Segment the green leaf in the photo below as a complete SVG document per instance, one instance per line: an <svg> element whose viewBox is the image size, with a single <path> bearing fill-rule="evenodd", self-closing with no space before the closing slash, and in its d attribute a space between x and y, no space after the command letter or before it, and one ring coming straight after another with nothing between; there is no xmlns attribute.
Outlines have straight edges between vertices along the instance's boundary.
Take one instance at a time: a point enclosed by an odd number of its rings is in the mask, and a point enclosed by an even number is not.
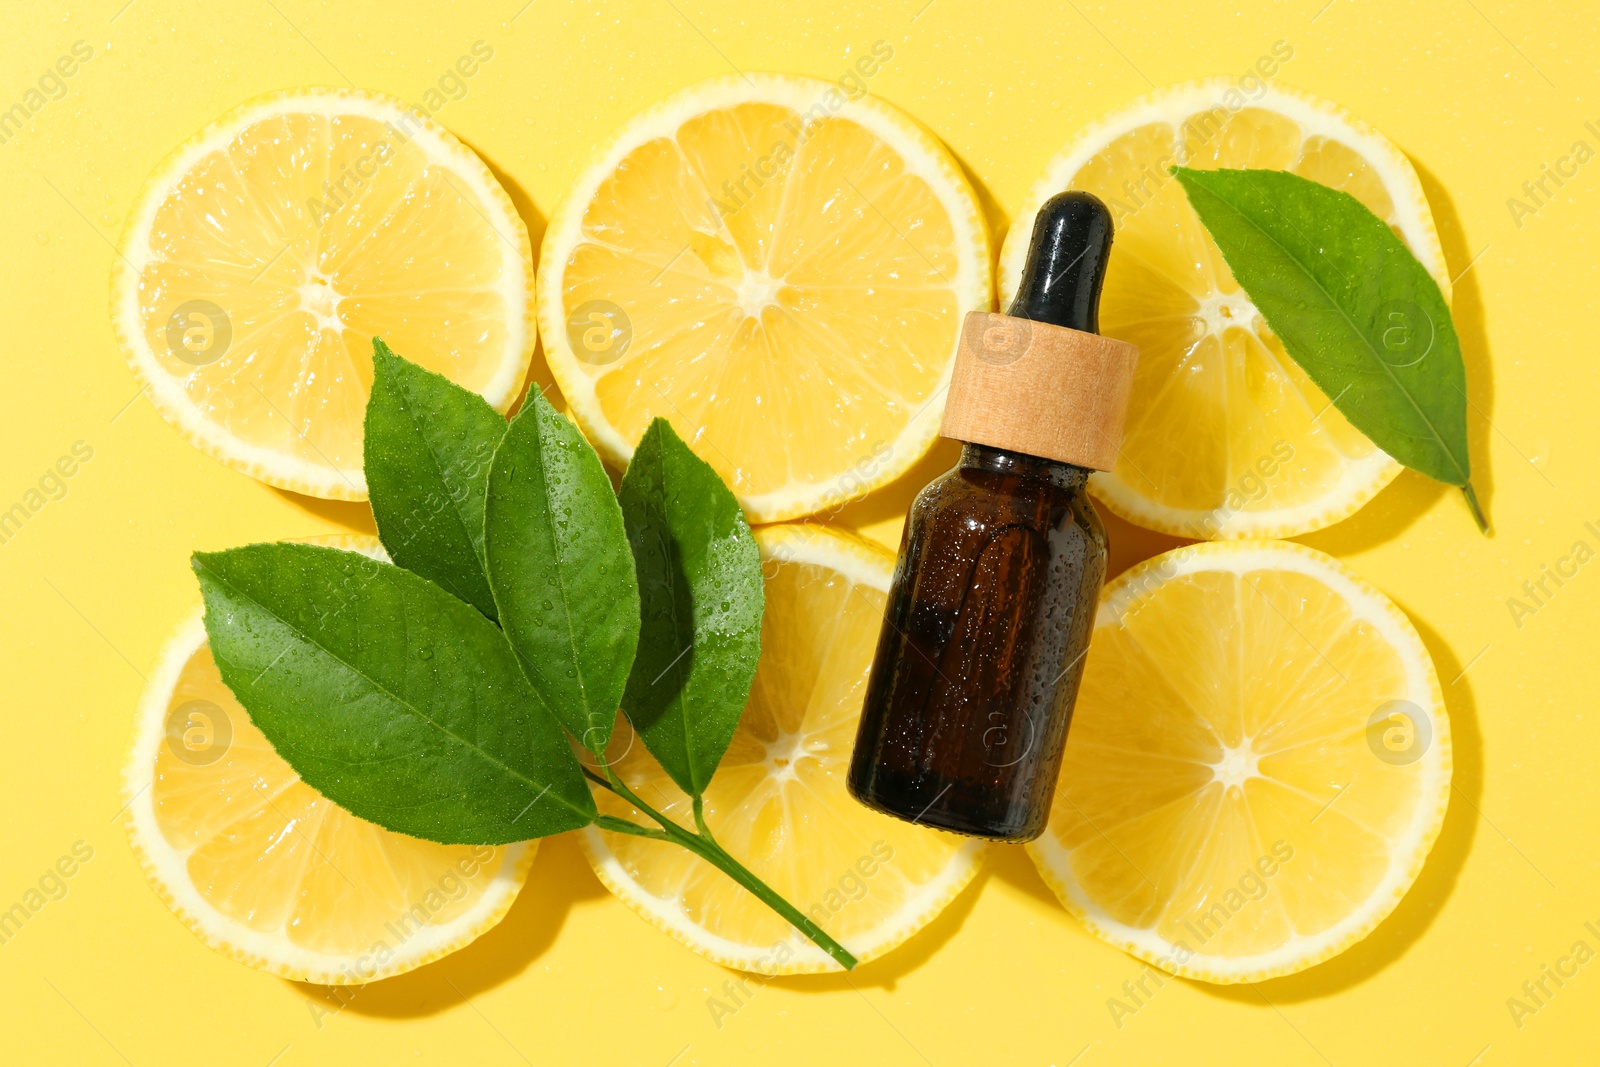
<svg viewBox="0 0 1600 1067"><path fill-rule="evenodd" d="M610 735L639 639L639 593L620 508L597 454L568 420L535 390L520 413L511 422L492 462L486 509L485 538L488 577L502 625L530 682L560 721L591 751L602 752Z"/></svg>
<svg viewBox="0 0 1600 1067"><path fill-rule="evenodd" d="M656 418L644 434L621 483L621 504L637 571L642 609L641 642L623 699L623 707L645 745L680 787L692 796L702 795L731 740L748 698L759 657L764 594L759 551L736 498L712 468L693 453L663 418Z"/></svg>
<svg viewBox="0 0 1600 1067"><path fill-rule="evenodd" d="M446 843L496 844L538 837L586 825L596 816L594 802L562 729L538 703L501 632L477 611L416 574L353 552L301 544L257 544L217 553L195 553L192 563L204 595L210 648L224 680L277 751L311 786L356 815L398 832Z"/></svg>
<svg viewBox="0 0 1600 1067"><path fill-rule="evenodd" d="M1463 488L1481 528L1485 525L1470 485L1464 364L1450 312L1436 281L1386 223L1350 195L1286 172L1266 170L1197 170L1175 166L1174 173L1238 281L1292 357L1357 429L1399 462L1434 479Z"/></svg>
<svg viewBox="0 0 1600 1067"><path fill-rule="evenodd" d="M495 620L495 603L485 574L483 539L484 509L491 462L507 422L479 395L392 353L382 340L374 338L374 380L365 415L364 464L372 508L382 542L395 563L433 581Z"/></svg>

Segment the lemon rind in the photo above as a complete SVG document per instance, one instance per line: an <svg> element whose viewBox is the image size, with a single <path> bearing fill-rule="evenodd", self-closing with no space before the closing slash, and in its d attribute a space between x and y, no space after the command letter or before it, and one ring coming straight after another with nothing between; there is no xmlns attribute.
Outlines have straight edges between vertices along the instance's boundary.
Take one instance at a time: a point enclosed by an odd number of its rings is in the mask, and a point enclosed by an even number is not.
<svg viewBox="0 0 1600 1067"><path fill-rule="evenodd" d="M767 976L840 972L844 966L796 931L787 940L789 954L778 953L774 944L752 945L715 934L687 917L675 900L661 898L647 891L632 878L605 845L602 832L591 825L579 831L579 845L599 880L630 909L695 953L720 965ZM971 881L979 871L986 843L974 840L964 843L937 877L923 884L899 911L885 919L872 938L844 937L840 940L861 965L877 959L903 944L939 915ZM773 962L778 956L785 956L782 964Z"/></svg>
<svg viewBox="0 0 1600 1067"><path fill-rule="evenodd" d="M1298 536L1328 527L1354 514L1391 483L1404 469L1401 464L1376 447L1365 457L1344 457L1339 484L1321 497L1292 507L1261 511L1219 509L1185 509L1157 504L1108 472L1093 472L1088 483L1094 496L1119 517L1141 527L1178 537L1205 538L1214 541L1276 539Z"/></svg>

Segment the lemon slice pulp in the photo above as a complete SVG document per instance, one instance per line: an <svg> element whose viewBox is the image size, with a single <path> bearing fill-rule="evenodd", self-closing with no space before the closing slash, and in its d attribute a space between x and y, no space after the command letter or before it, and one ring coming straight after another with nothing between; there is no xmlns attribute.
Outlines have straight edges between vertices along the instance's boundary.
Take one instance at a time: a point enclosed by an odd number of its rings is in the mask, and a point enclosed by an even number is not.
<svg viewBox="0 0 1600 1067"><path fill-rule="evenodd" d="M322 497L363 500L362 423L371 377L372 337L381 335L395 351L476 391L503 412L519 390L533 350L531 245L512 203L483 162L445 130L391 97L351 90L314 89L274 94L246 103L178 148L156 169L130 216L113 272L112 321L120 344L155 407L193 444L226 464L281 488Z"/></svg>
<svg viewBox="0 0 1600 1067"><path fill-rule="evenodd" d="M547 360L575 416L609 461L622 466L652 418L662 415L732 487L754 522L778 521L842 503L894 478L918 460L934 440L963 315L992 302L988 239L974 194L956 163L932 136L903 114L869 97L849 101L829 82L753 73L695 85L632 120L578 182L550 223L541 253L539 319Z"/></svg>
<svg viewBox="0 0 1600 1067"><path fill-rule="evenodd" d="M1290 542L1242 541L1192 545L1146 561L1112 582L1103 594L1047 832L1027 849L1060 900L1098 936L1173 973L1215 982L1253 981L1303 970L1360 941L1392 910L1415 879L1441 826L1449 795L1452 764L1449 725L1432 661L1410 622L1389 600L1331 557Z"/></svg>

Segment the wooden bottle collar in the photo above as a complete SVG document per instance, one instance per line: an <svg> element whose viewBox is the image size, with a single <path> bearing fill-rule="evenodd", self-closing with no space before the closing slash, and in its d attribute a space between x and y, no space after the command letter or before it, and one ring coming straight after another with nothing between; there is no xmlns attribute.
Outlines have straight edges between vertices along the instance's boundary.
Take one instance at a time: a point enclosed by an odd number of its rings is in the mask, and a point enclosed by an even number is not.
<svg viewBox="0 0 1600 1067"><path fill-rule="evenodd" d="M964 322L940 433L944 437L1028 454L1101 471L1111 470L1118 455L1138 351L1136 346L1109 337L998 313L970 312Z"/></svg>

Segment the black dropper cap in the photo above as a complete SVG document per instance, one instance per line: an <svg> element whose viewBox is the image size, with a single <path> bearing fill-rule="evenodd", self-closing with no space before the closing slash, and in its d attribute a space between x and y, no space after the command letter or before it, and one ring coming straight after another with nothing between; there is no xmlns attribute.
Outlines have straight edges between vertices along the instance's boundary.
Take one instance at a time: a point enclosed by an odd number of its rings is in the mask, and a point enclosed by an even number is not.
<svg viewBox="0 0 1600 1067"><path fill-rule="evenodd" d="M1098 306L1113 237L1113 220L1104 203L1090 193L1074 190L1058 194L1046 202L1037 215L1022 280L1007 314L1090 333L1098 333Z"/></svg>

